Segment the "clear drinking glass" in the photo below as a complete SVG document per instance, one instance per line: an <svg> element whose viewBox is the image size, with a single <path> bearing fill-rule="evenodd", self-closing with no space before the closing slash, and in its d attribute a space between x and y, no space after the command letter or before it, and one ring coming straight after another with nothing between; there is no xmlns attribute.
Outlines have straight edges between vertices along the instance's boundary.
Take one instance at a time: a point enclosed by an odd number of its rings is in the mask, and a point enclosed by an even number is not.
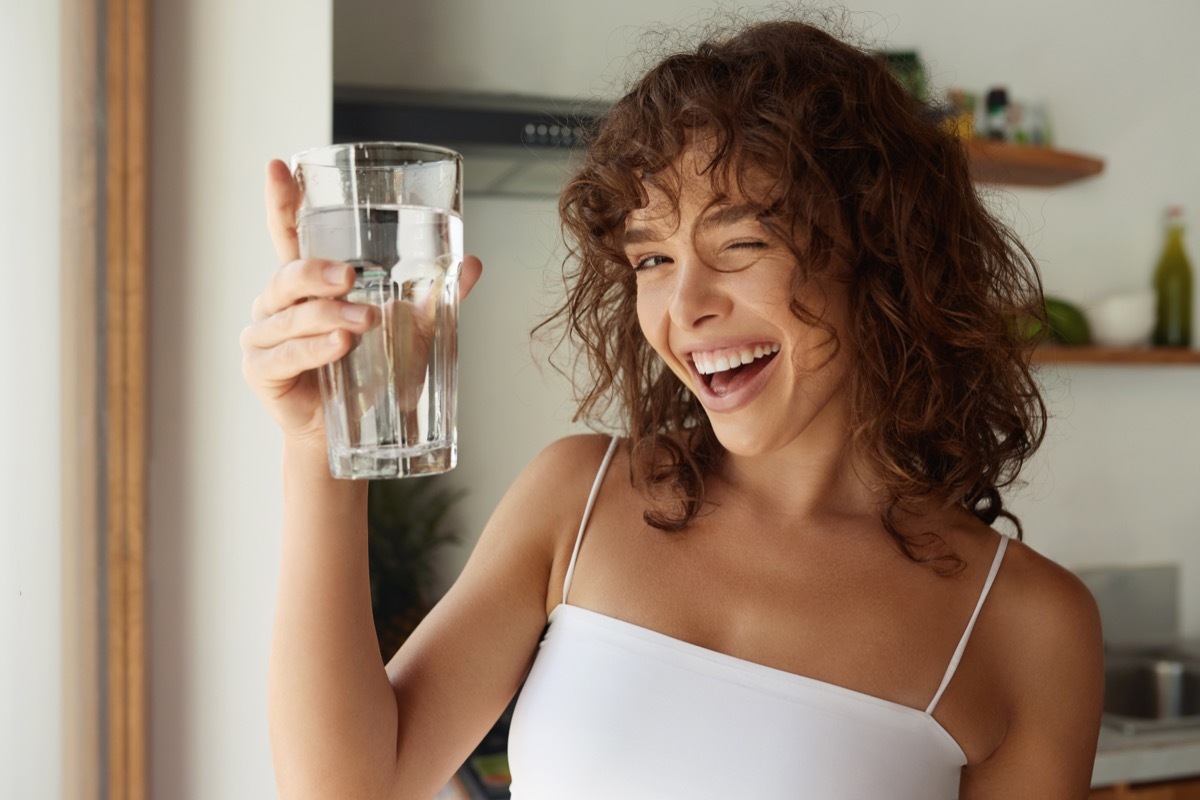
<svg viewBox="0 0 1200 800"><path fill-rule="evenodd" d="M303 194L297 222L300 256L349 262L355 269L355 285L345 300L376 305L379 324L357 338L345 357L319 370L331 472L334 477L357 479L393 478L445 472L456 465L456 408L458 283L463 255L461 155L445 148L413 143L357 143L315 148L292 157L292 171Z"/></svg>

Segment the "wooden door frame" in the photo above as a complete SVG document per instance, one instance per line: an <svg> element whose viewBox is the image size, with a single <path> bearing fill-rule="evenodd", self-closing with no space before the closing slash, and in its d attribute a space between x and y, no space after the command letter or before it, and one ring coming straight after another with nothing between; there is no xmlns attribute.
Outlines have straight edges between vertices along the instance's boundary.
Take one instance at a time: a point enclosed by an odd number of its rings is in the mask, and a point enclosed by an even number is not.
<svg viewBox="0 0 1200 800"><path fill-rule="evenodd" d="M143 800L147 795L145 601L146 303L148 116L147 112L148 0L62 0L62 403L63 717L64 799Z"/></svg>

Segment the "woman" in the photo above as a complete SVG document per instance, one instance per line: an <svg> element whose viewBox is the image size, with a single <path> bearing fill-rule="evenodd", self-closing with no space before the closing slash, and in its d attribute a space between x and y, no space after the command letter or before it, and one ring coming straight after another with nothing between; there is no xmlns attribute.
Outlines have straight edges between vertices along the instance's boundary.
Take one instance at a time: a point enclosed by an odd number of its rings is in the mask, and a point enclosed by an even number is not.
<svg viewBox="0 0 1200 800"><path fill-rule="evenodd" d="M364 485L329 479L314 368L347 352L351 336L374 324L370 310L339 301L352 281L347 265L297 260L294 187L284 165L273 161L268 174L268 217L283 266L259 299L243 341L246 376L284 431L285 536L271 675L271 729L281 797L422 798L436 793L524 684L514 715L509 749L515 798L1065 798L1086 796L1100 717L1102 685L1100 624L1090 595L1069 573L989 526L1008 513L1000 493L1042 439L1044 409L1015 320L1039 304L1039 282L1026 252L983 209L972 190L962 147L923 116L877 60L803 23L774 21L671 57L652 69L612 110L560 203L575 262L568 298L557 316L589 369L579 413L593 421L615 406L622 437L576 436L551 444L518 478L496 510L458 582L383 670L370 619ZM469 291L482 267L467 258L462 291Z"/></svg>

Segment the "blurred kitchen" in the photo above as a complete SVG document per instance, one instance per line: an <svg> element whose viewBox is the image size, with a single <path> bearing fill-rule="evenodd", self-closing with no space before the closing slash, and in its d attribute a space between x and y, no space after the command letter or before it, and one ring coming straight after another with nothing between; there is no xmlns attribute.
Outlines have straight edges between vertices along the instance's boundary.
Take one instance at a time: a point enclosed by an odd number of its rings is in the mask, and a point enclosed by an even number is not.
<svg viewBox="0 0 1200 800"><path fill-rule="evenodd" d="M524 95L578 102L610 99L621 91L627 59L663 46L647 26L674 27L704 18L695 3L678 0L615 0L588 4L553 0L262 0L181 0L150 6L150 280L147 532L148 797L184 800L274 797L266 730L266 662L279 549L278 435L241 380L237 337L274 259L262 222L262 168L267 161L332 139L334 86ZM1165 244L1167 207L1179 205L1192 267L1200 267L1200 159L1197 155L1200 5L1190 0L1154 0L1136 7L1113 0L875 0L850 6L849 25L874 47L918 53L928 72L930 93L958 89L975 95L976 114L985 114L988 90L1004 86L1008 101L1042 109L1056 147L1103 162L1099 173L1042 189L988 184L982 189L1038 259L1047 293L1086 314L1112 295L1149 290ZM1039 367L1053 414L1045 444L1012 496L1030 546L1114 592L1105 613L1120 614L1129 638L1200 639L1200 364L1193 352L1177 363L1119 353L1090 361L1086 347L1075 358L1049 358ZM445 482L467 491L450 516L462 542L439 553L434 593L452 581L488 514L519 468L550 440L572 430L569 385L544 363L547 347L529 341L529 329L554 301L562 252L553 197L546 191L515 196L470 189L473 162L467 154L466 249L484 259L485 275L461 312L460 465ZM15 641L28 644L29 664L0 664L8 696L0 758L0 775L18 776L8 797L56 797L62 794L62 672L36 666L60 662L62 580L55 515L33 521L20 515L14 557L0 567L7 607L20 588ZM1110 725L1108 759L1098 764L1096 787L1200 776L1200 732L1125 734ZM7 49L43 67L5 69L4 86L56 98L60 2L28 11L34 33ZM56 298L10 294L2 315L6 355L23 346L32 319L52 333L61 320ZM67 502L6 461L2 500L6 507ZM59 144L8 131L4 147L53 161ZM62 366L50 358L30 367L52 384ZM1153 797L1200 797L1200 788L1185 786ZM1136 790L1098 789L1095 797L1140 797ZM16 263L34 264L38 253L18 250ZM50 125L57 124L54 108L35 110ZM1096 569L1139 568L1115 577Z"/></svg>
<svg viewBox="0 0 1200 800"><path fill-rule="evenodd" d="M1103 160L1102 174L1049 188L985 187L1001 217L1010 222L1040 263L1047 294L1086 310L1111 294L1151 289L1156 264L1164 248L1167 206L1181 204L1186 225L1200 219L1200 163L1191 144L1200 109L1192 76L1196 60L1174 32L1199 13L1189 2L1155 3L1136 15L1114 3L1031 2L1027 5L881 0L850 21L867 39L891 50L917 50L928 70L932 93L956 87L975 91L981 115L989 87L1005 86L1011 98L1044 108L1057 147ZM1055 420L1041 454L1025 473L1030 484L1014 496L1031 544L1065 565L1178 561L1183 570L1183 630L1200 635L1200 468L1200 365L1164 366L1133 361L1093 366L1053 362L1041 367ZM700 19L693 4L678 2L618 2L600 7L536 1L501 7L463 0L433 4L383 4L370 0L335 0L333 77L336 85L409 88L589 99L617 94L627 53L660 45L644 25ZM494 197L467 191L468 249L485 259L484 281L464 312L462 458L454 477L471 490L460 511L466 531L477 530L516 470L546 442L568 430L569 399L563 381L531 359L527 328L550 303L561 257L553 198ZM450 559L442 576L449 580L460 562ZM1200 233L1195 233L1189 251L1200 256Z"/></svg>

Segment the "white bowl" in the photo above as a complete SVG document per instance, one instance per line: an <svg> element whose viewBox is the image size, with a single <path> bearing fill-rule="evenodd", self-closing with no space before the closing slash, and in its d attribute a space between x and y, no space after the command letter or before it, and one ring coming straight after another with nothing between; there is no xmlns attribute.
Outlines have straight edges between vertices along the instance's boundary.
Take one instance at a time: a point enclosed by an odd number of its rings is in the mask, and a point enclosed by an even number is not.
<svg viewBox="0 0 1200 800"><path fill-rule="evenodd" d="M1103 346L1126 347L1148 344L1155 322L1156 309L1155 305L1156 295L1152 288L1114 293L1089 306L1085 311L1094 343Z"/></svg>

